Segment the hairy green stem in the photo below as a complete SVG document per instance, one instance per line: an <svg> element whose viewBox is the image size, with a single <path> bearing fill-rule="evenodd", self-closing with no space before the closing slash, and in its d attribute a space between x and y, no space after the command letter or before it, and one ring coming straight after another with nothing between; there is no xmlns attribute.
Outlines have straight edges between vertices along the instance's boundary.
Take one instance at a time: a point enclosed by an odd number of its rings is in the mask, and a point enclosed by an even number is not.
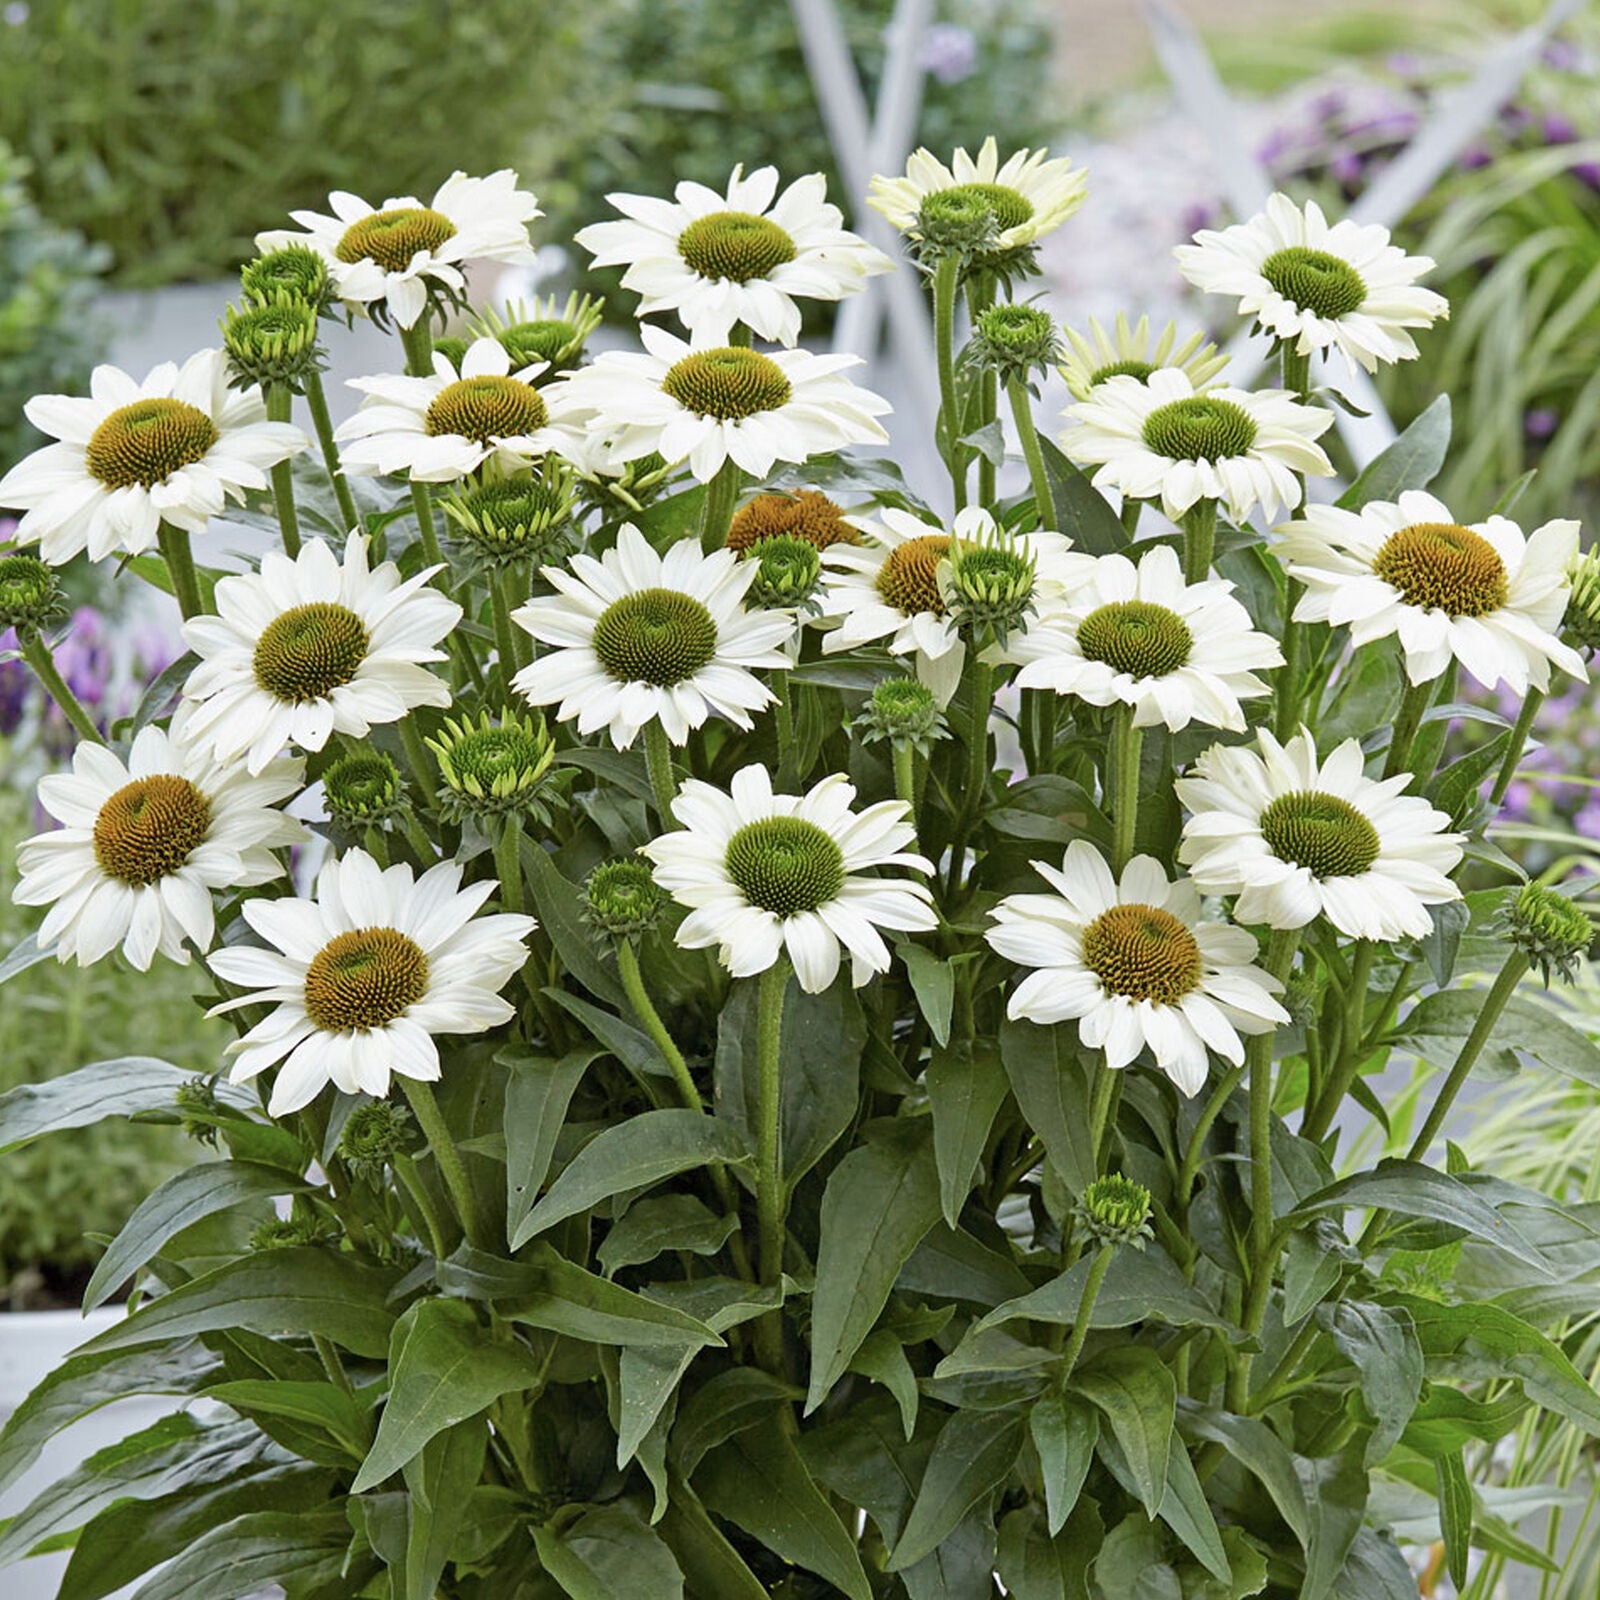
<svg viewBox="0 0 1600 1600"><path fill-rule="evenodd" d="M393 1169L421 1217L428 1236L428 1242L436 1258L441 1260L447 1255L446 1232L443 1222L411 1157L397 1153L392 1159Z"/></svg>
<svg viewBox="0 0 1600 1600"><path fill-rule="evenodd" d="M618 939L615 946L619 975L624 991L637 1016L669 1067L684 1105L690 1109L704 1111L704 1104L682 1052L672 1038L647 992L636 952L630 939Z"/></svg>
<svg viewBox="0 0 1600 1600"><path fill-rule="evenodd" d="M1295 620L1294 613L1305 591L1305 586L1291 576L1287 581L1282 640L1284 664L1277 672L1274 711L1274 732L1280 742L1285 742L1297 732L1301 723L1309 721L1300 702L1300 685L1304 639L1304 625Z"/></svg>
<svg viewBox="0 0 1600 1600"><path fill-rule="evenodd" d="M1112 812L1113 840L1113 870L1119 877L1132 855L1135 841L1139 796L1140 761L1143 733L1134 723L1134 707L1118 704L1113 709L1109 751L1110 767L1109 800Z"/></svg>
<svg viewBox="0 0 1600 1600"><path fill-rule="evenodd" d="M892 746L893 771L896 796L906 804L914 822L916 812L915 753L911 743L896 739Z"/></svg>
<svg viewBox="0 0 1600 1600"><path fill-rule="evenodd" d="M503 586L504 575L499 574L490 576L489 585L490 606L499 667L505 694L509 697L513 678L521 665L518 654L515 629L511 619L509 602Z"/></svg>
<svg viewBox="0 0 1600 1600"><path fill-rule="evenodd" d="M430 806L436 803L437 791L428 754L415 721L415 712L401 719L398 726L403 749L418 788Z"/></svg>
<svg viewBox="0 0 1600 1600"><path fill-rule="evenodd" d="M163 520L159 525L158 542L182 616L186 621L203 613L203 605L188 532Z"/></svg>
<svg viewBox="0 0 1600 1600"><path fill-rule="evenodd" d="M495 831L494 856L497 875L500 881L502 910L511 913L521 913L524 905L524 888L520 846L523 832L521 818L514 813L502 817Z"/></svg>
<svg viewBox="0 0 1600 1600"><path fill-rule="evenodd" d="M701 549L708 553L725 547L743 481L742 471L730 456L705 487L700 528Z"/></svg>
<svg viewBox="0 0 1600 1600"><path fill-rule="evenodd" d="M760 1279L763 1286L778 1287L783 1273L785 1232L785 1180L783 1171L781 1134L782 1088L780 1051L784 1000L790 969L788 958L782 955L760 976L757 1007L757 1197ZM755 1334L763 1362L776 1376L784 1369L781 1311L775 1309L761 1318Z"/></svg>
<svg viewBox="0 0 1600 1600"><path fill-rule="evenodd" d="M486 1250L492 1247L488 1232L480 1215L477 1197L468 1178L460 1152L448 1128L429 1082L398 1075L398 1081L436 1160L446 1187L451 1196L468 1243L478 1249Z"/></svg>
<svg viewBox="0 0 1600 1600"><path fill-rule="evenodd" d="M933 308L937 365L940 390L940 417L943 451L952 483L954 509L960 511L966 505L967 483L963 446L959 443L960 413L955 380L954 355L954 320L961 265L958 255L948 254L940 259L933 278Z"/></svg>
<svg viewBox="0 0 1600 1600"><path fill-rule="evenodd" d="M967 297L969 325L975 327L980 316L994 304L996 286L994 277L986 272L968 278ZM998 376L992 368L981 373L978 386L979 409L978 428L983 429L996 420L998 409ZM980 453L978 460L978 503L985 508L993 508L996 496L997 463L986 453Z"/></svg>
<svg viewBox="0 0 1600 1600"><path fill-rule="evenodd" d="M360 531L362 524L337 448L321 374L313 369L306 378L305 393L325 468L332 483L345 533Z"/></svg>
<svg viewBox="0 0 1600 1600"><path fill-rule="evenodd" d="M63 713L72 727L84 738L95 743L104 744L105 740L92 718L56 668L50 651L36 630L18 628L16 632L21 653L47 692Z"/></svg>
<svg viewBox="0 0 1600 1600"><path fill-rule="evenodd" d="M1513 729L1490 796L1490 803L1497 807L1502 803L1518 768L1531 729L1545 698L1544 692L1534 688L1529 688Z"/></svg>
<svg viewBox="0 0 1600 1600"><path fill-rule="evenodd" d="M1384 778L1394 777L1405 768L1416 736L1434 693L1435 680L1418 684L1407 683L1392 729L1390 746L1383 771Z"/></svg>
<svg viewBox="0 0 1600 1600"><path fill-rule="evenodd" d="M1214 500L1203 499L1196 502L1183 516L1182 525L1184 532L1184 567L1186 581L1191 584L1202 582L1209 576L1214 548L1217 517L1217 504Z"/></svg>
<svg viewBox="0 0 1600 1600"><path fill-rule="evenodd" d="M1325 1137L1365 1057L1364 1030L1366 989L1378 948L1374 941L1362 940L1357 942L1345 996L1345 1019L1339 1050L1330 1073L1315 1103L1309 1107L1300 1127L1300 1137L1316 1142Z"/></svg>
<svg viewBox="0 0 1600 1600"><path fill-rule="evenodd" d="M1219 1081L1200 1112L1176 1181L1176 1197L1179 1207L1187 1207L1202 1160L1205 1140L1217 1118L1245 1075L1247 1065L1242 1064L1230 1067Z"/></svg>
<svg viewBox="0 0 1600 1600"><path fill-rule="evenodd" d="M1040 529L1054 529L1056 520L1053 499L1032 413L1030 396L1025 378L1018 372L1007 380L1007 394L1028 469L1037 509L1038 522Z"/></svg>
<svg viewBox="0 0 1600 1600"><path fill-rule="evenodd" d="M269 469L275 510L279 523L285 553L292 557L298 555L301 545L299 522L293 493L292 458L287 458ZM267 386L265 401L268 419L275 422L287 423L291 421L293 394L285 384L275 383Z"/></svg>
<svg viewBox="0 0 1600 1600"><path fill-rule="evenodd" d="M1115 1245L1103 1244L1090 1265L1081 1296L1070 1340L1061 1359L1059 1382L1064 1387L1073 1372L1089 1332L1094 1308L1108 1269L1115 1252Z"/></svg>
<svg viewBox="0 0 1600 1600"><path fill-rule="evenodd" d="M673 774L671 746L667 735L658 718L645 724L644 735L648 774L654 790L660 825L665 832L676 827L672 806L677 790Z"/></svg>
<svg viewBox="0 0 1600 1600"><path fill-rule="evenodd" d="M1130 540L1135 537L1139 524L1143 507L1140 500L1125 495L1119 517Z"/></svg>

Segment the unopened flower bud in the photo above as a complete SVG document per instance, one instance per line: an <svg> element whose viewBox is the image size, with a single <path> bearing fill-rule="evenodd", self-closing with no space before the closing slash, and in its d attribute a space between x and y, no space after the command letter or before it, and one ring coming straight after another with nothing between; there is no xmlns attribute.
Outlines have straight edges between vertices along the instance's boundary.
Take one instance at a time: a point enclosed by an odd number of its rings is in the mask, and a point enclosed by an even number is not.
<svg viewBox="0 0 1600 1600"><path fill-rule="evenodd" d="M1002 381L1043 371L1061 357L1062 347L1055 320L1049 313L1030 305L1007 303L990 307L979 315L969 348L969 358L982 369L995 371Z"/></svg>
<svg viewBox="0 0 1600 1600"><path fill-rule="evenodd" d="M286 245L246 263L240 273L242 292L247 302L259 305L272 304L287 298L310 306L318 312L329 303L334 293L325 261L314 251L301 245Z"/></svg>
<svg viewBox="0 0 1600 1600"><path fill-rule="evenodd" d="M18 553L0 557L0 628L10 627L29 632L41 632L64 621L69 613L55 570L34 555Z"/></svg>
<svg viewBox="0 0 1600 1600"><path fill-rule="evenodd" d="M864 744L885 739L896 745L909 746L925 756L932 741L947 736L946 724L932 691L916 679L908 676L885 679L875 687L862 711L853 719L852 727Z"/></svg>
<svg viewBox="0 0 1600 1600"><path fill-rule="evenodd" d="M1151 1196L1145 1187L1116 1173L1095 1180L1085 1190L1077 1208L1077 1217L1100 1246L1128 1246L1142 1250L1153 1234L1149 1222L1151 1211Z"/></svg>
<svg viewBox="0 0 1600 1600"><path fill-rule="evenodd" d="M810 609L821 575L821 557L813 545L798 537L781 536L760 541L749 558L758 564L758 572L748 592L752 603L765 608L800 610Z"/></svg>
<svg viewBox="0 0 1600 1600"><path fill-rule="evenodd" d="M223 342L229 358L231 386L239 388L281 385L298 391L322 363L317 340L317 312L313 304L281 295L273 300L247 304L241 309L229 308L221 323Z"/></svg>
<svg viewBox="0 0 1600 1600"><path fill-rule="evenodd" d="M939 257L954 254L968 259L995 249L1000 229L994 208L970 186L933 191L923 199L915 228L911 236L919 257L924 264L933 264Z"/></svg>
<svg viewBox="0 0 1600 1600"><path fill-rule="evenodd" d="M323 774L324 804L334 822L357 834L369 827L387 829L403 819L407 809L405 788L395 763L382 751L368 750L340 757Z"/></svg>
<svg viewBox="0 0 1600 1600"><path fill-rule="evenodd" d="M1509 911L1511 940L1548 984L1553 974L1569 982L1574 979L1578 963L1595 939L1596 928L1588 913L1559 890L1531 881L1519 891Z"/></svg>
<svg viewBox="0 0 1600 1600"><path fill-rule="evenodd" d="M542 719L507 710L496 725L485 710L476 721L445 719L440 735L426 741L436 754L444 788L440 795L440 811L454 821L468 815L481 817L514 814L548 823L551 804L558 799L561 774L554 773L555 747Z"/></svg>
<svg viewBox="0 0 1600 1600"><path fill-rule="evenodd" d="M523 563L537 565L552 564L564 558L574 530L574 504L571 474L562 465L547 459L539 474L492 481L442 499L441 506L462 540L487 566L502 567Z"/></svg>
<svg viewBox="0 0 1600 1600"><path fill-rule="evenodd" d="M509 305L504 319L490 308L474 321L475 329L484 336L496 339L509 354L515 370L543 362L546 368L534 381L542 383L578 365L587 341L603 320L603 302L596 297L572 293L562 305L554 297L523 307L519 302Z"/></svg>
<svg viewBox="0 0 1600 1600"><path fill-rule="evenodd" d="M944 597L947 609L961 631L973 640L989 633L1003 645L1010 633L1023 627L1033 608L1035 564L1004 531L996 529L993 535L971 541L953 537L943 573Z"/></svg>
<svg viewBox="0 0 1600 1600"><path fill-rule="evenodd" d="M625 857L603 863L591 872L584 886L586 921L603 937L615 939L638 939L653 929L665 904L664 893L655 882L649 863L639 857Z"/></svg>
<svg viewBox="0 0 1600 1600"><path fill-rule="evenodd" d="M396 1155L404 1152L411 1139L411 1117L406 1108L386 1100L365 1102L351 1112L342 1131L338 1149L341 1159L360 1176L377 1177Z"/></svg>
<svg viewBox="0 0 1600 1600"><path fill-rule="evenodd" d="M1562 625L1565 633L1575 647L1593 654L1600 650L1600 546L1592 548L1580 557L1570 574L1570 587Z"/></svg>

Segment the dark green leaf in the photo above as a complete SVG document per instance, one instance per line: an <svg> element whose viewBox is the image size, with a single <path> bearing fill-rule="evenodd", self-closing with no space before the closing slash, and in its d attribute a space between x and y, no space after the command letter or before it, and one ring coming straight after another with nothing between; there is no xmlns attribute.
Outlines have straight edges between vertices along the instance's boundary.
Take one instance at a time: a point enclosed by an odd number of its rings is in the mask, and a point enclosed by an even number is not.
<svg viewBox="0 0 1600 1600"><path fill-rule="evenodd" d="M973 1507L1004 1483L1016 1462L1023 1438L1022 1418L1008 1412L955 1412L941 1429L902 1534L894 1546L889 1565L890 1571L902 1571L930 1555Z"/></svg>
<svg viewBox="0 0 1600 1600"><path fill-rule="evenodd" d="M573 1093L596 1052L588 1049L576 1050L558 1059L511 1048L497 1057L508 1069L505 1094L504 1129L506 1144L507 1236L516 1236L545 1181Z"/></svg>
<svg viewBox="0 0 1600 1600"><path fill-rule="evenodd" d="M509 1294L502 1313L513 1320L600 1345L680 1346L691 1341L718 1346L724 1341L698 1318L590 1273L545 1247L519 1272L517 1288Z"/></svg>
<svg viewBox="0 0 1600 1600"><path fill-rule="evenodd" d="M936 1044L942 1047L949 1043L955 984L954 970L949 961L942 959L929 949L906 940L896 946L921 1010Z"/></svg>
<svg viewBox="0 0 1600 1600"><path fill-rule="evenodd" d="M557 987L547 987L543 993L570 1014L634 1075L640 1078L670 1076L670 1069L654 1044L642 1031L602 1007Z"/></svg>
<svg viewBox="0 0 1600 1600"><path fill-rule="evenodd" d="M1451 408L1449 396L1441 394L1382 452L1362 472L1336 503L1341 507L1354 510L1374 500L1395 500L1402 491L1425 488L1441 469L1449 445L1451 430Z"/></svg>
<svg viewBox="0 0 1600 1600"><path fill-rule="evenodd" d="M386 1302L397 1275L392 1271L361 1266L353 1258L314 1246L297 1246L255 1253L229 1262L144 1305L126 1319L81 1347L84 1352L108 1351L205 1332L238 1329L265 1334L319 1334L360 1356L379 1358L386 1353L393 1319Z"/></svg>
<svg viewBox="0 0 1600 1600"><path fill-rule="evenodd" d="M564 968L598 998L620 1009L625 1000L620 983L602 957L581 914L582 892L560 872L548 851L534 841L524 838L522 852L523 866L543 931L549 935Z"/></svg>
<svg viewBox="0 0 1600 1600"><path fill-rule="evenodd" d="M1123 551L1129 547L1130 540L1121 520L1084 474L1047 438L1040 437L1040 442L1054 513L1053 528L1069 537L1078 551L1097 556Z"/></svg>
<svg viewBox="0 0 1600 1600"><path fill-rule="evenodd" d="M866 1142L846 1156L830 1176L822 1202L816 1288L813 1301L812 1366L806 1408L808 1413L821 1403L875 1323L906 1260L939 1217L939 1184L928 1127L920 1121L879 1124L868 1131Z"/></svg>
<svg viewBox="0 0 1600 1600"><path fill-rule="evenodd" d="M584 1507L575 1518L563 1513L553 1522L533 1529L541 1563L572 1600L617 1600L623 1596L644 1600L683 1600L683 1576L670 1549L655 1532L624 1504Z"/></svg>
<svg viewBox="0 0 1600 1600"><path fill-rule="evenodd" d="M651 1110L609 1127L582 1148L510 1238L513 1250L566 1218L582 1212L619 1193L645 1188L670 1176L716 1164L748 1161L750 1152L741 1132L724 1120L685 1108Z"/></svg>
<svg viewBox="0 0 1600 1600"><path fill-rule="evenodd" d="M1181 1439L1176 1439L1168 1457L1165 1495L1160 1508L1161 1518L1219 1582L1232 1586L1234 1576L1220 1531L1194 1467Z"/></svg>
<svg viewBox="0 0 1600 1600"><path fill-rule="evenodd" d="M1259 1481L1281 1516L1304 1547L1310 1538L1311 1514L1292 1452L1264 1422L1223 1412L1185 1406L1184 1429L1223 1446L1233 1458Z"/></svg>
<svg viewBox="0 0 1600 1600"><path fill-rule="evenodd" d="M1052 1168L1075 1198L1095 1177L1095 1157L1090 1134L1088 1075L1070 1028L1041 1028L1030 1023L1009 1020L1001 1027L1000 1042L1004 1068L1025 1120L1042 1141Z"/></svg>
<svg viewBox="0 0 1600 1600"><path fill-rule="evenodd" d="M1096 1552L1094 1545L1049 1531L1036 1506L1011 1512L1001 1522L998 1552L998 1571L1009 1595L1016 1600L1090 1600L1086 1571Z"/></svg>
<svg viewBox="0 0 1600 1600"><path fill-rule="evenodd" d="M872 1593L854 1541L812 1479L790 1436L779 1428L755 1428L738 1433L705 1458L696 1477L696 1486L706 1506L788 1561L819 1575L854 1600L872 1600Z"/></svg>
<svg viewBox="0 0 1600 1600"><path fill-rule="evenodd" d="M717 1600L769 1600L769 1593L709 1516L697 1495L685 1484L675 1478L671 1482L667 1508L658 1530L672 1551L693 1593L703 1597L715 1596Z"/></svg>
<svg viewBox="0 0 1600 1600"><path fill-rule="evenodd" d="M1085 1402L1052 1390L1036 1402L1030 1414L1030 1432L1040 1461L1046 1496L1048 1531L1052 1537L1059 1533L1073 1510L1092 1461L1100 1431L1099 1412Z"/></svg>
<svg viewBox="0 0 1600 1600"><path fill-rule="evenodd" d="M735 1367L712 1378L681 1405L671 1440L673 1458L685 1476L691 1476L706 1453L744 1429L766 1421L780 1403L800 1397L798 1390L756 1367Z"/></svg>
<svg viewBox="0 0 1600 1600"><path fill-rule="evenodd" d="M1458 1452L1435 1457L1440 1522L1450 1578L1459 1590L1466 1586L1473 1527L1473 1497L1462 1454Z"/></svg>
<svg viewBox="0 0 1600 1600"><path fill-rule="evenodd" d="M893 1396L900 1410L906 1438L910 1439L914 1433L920 1397L917 1377L906 1354L903 1341L890 1328L877 1328L870 1334L852 1358L848 1369L883 1385Z"/></svg>
<svg viewBox="0 0 1600 1600"><path fill-rule="evenodd" d="M139 1205L100 1260L85 1291L84 1308L90 1310L104 1302L129 1276L159 1252L174 1235L208 1215L243 1203L267 1201L275 1196L309 1191L313 1185L293 1177L280 1168L239 1161L206 1162L180 1172L158 1187Z"/></svg>
<svg viewBox="0 0 1600 1600"><path fill-rule="evenodd" d="M1092 1310L1091 1326L1097 1328L1133 1326L1147 1319L1182 1327L1198 1324L1228 1332L1228 1326L1197 1288L1192 1285L1164 1252L1154 1246L1142 1252L1123 1249L1113 1256ZM1022 1317L1068 1327L1077 1321L1082 1294L1093 1260L1083 1256L1070 1270L1026 1295L1002 1303L980 1320L979 1328L995 1327Z"/></svg>
<svg viewBox="0 0 1600 1600"><path fill-rule="evenodd" d="M295 1514L271 1511L246 1513L206 1534L140 1589L134 1600L242 1600L276 1584L295 1594L333 1582L340 1574L349 1537L349 1525L341 1507Z"/></svg>
<svg viewBox="0 0 1600 1600"><path fill-rule="evenodd" d="M690 1194L671 1194L636 1202L610 1230L597 1255L608 1277L627 1267L645 1264L667 1251L714 1255L739 1226L737 1217L716 1215L701 1201Z"/></svg>
<svg viewBox="0 0 1600 1600"><path fill-rule="evenodd" d="M992 1249L964 1230L947 1228L942 1222L935 1224L910 1257L896 1285L904 1293L929 1295L941 1299L970 1301L984 1308L1028 1293L1028 1281L1008 1257Z"/></svg>
<svg viewBox="0 0 1600 1600"><path fill-rule="evenodd" d="M372 1424L368 1408L347 1391L329 1382L253 1379L217 1383L204 1391L204 1398L219 1401L252 1418L281 1418L318 1427L358 1463L365 1455L371 1444Z"/></svg>
<svg viewBox="0 0 1600 1600"><path fill-rule="evenodd" d="M1169 1457L1173 1435L1176 1388L1171 1371L1145 1346L1128 1346L1109 1350L1073 1374L1070 1388L1090 1401L1101 1411L1125 1457L1141 1500L1152 1517L1159 1511L1166 1489Z"/></svg>
<svg viewBox="0 0 1600 1600"><path fill-rule="evenodd" d="M396 1600L435 1600L444 1568L482 1473L488 1442L488 1428L480 1418L458 1423L429 1439L424 1448L404 1465L403 1474L407 1490L407 1525L403 1587Z"/></svg>
<svg viewBox="0 0 1600 1600"><path fill-rule="evenodd" d="M434 1435L477 1414L507 1392L538 1389L541 1367L525 1345L495 1338L479 1324L475 1311L461 1301L432 1298L415 1302L395 1324L389 1347L389 1394L375 1440L354 1482L353 1492L359 1494L378 1485L410 1461Z"/></svg>
<svg viewBox="0 0 1600 1600"><path fill-rule="evenodd" d="M957 1049L935 1051L924 1076L934 1126L934 1150L939 1179L941 1208L947 1224L955 1228L983 1154L995 1117L1008 1092L1008 1081L996 1047L986 1042L964 1043Z"/></svg>
<svg viewBox="0 0 1600 1600"><path fill-rule="evenodd" d="M1403 1309L1347 1300L1328 1304L1318 1310L1318 1319L1338 1349L1358 1370L1365 1407L1376 1420L1365 1450L1366 1465L1373 1466L1383 1459L1401 1435L1417 1403L1425 1375L1423 1359L1409 1316Z"/></svg>

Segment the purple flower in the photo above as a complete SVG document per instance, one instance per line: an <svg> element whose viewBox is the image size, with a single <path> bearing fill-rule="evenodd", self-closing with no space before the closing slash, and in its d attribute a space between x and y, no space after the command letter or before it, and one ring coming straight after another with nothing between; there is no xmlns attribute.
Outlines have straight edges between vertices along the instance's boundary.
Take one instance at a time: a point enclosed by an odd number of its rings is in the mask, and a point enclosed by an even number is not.
<svg viewBox="0 0 1600 1600"><path fill-rule="evenodd" d="M1544 65L1558 72L1570 72L1578 70L1582 63L1582 53L1572 41L1564 39L1550 40L1541 53L1541 60Z"/></svg>
<svg viewBox="0 0 1600 1600"><path fill-rule="evenodd" d="M1600 838L1600 795L1588 801L1573 819L1575 829L1581 836L1591 839Z"/></svg>
<svg viewBox="0 0 1600 1600"><path fill-rule="evenodd" d="M0 661L0 736L13 734L20 723L33 689L32 677L25 663L19 659ZM0 654L18 649L18 642L14 629L9 628L0 633Z"/></svg>
<svg viewBox="0 0 1600 1600"><path fill-rule="evenodd" d="M1334 179L1346 187L1353 188L1360 184L1364 176L1365 164L1361 155L1353 150L1345 149L1335 155L1329 165L1329 170Z"/></svg>
<svg viewBox="0 0 1600 1600"><path fill-rule="evenodd" d="M1195 202L1186 206L1181 214L1180 225L1185 235L1191 235L1212 227L1220 220L1220 207L1214 202Z"/></svg>
<svg viewBox="0 0 1600 1600"><path fill-rule="evenodd" d="M1569 170L1578 178L1591 188L1600 190L1600 161L1584 160L1573 164Z"/></svg>
<svg viewBox="0 0 1600 1600"><path fill-rule="evenodd" d="M1412 52L1394 52L1389 55L1386 62L1388 70L1395 76L1405 80L1415 80L1423 76L1424 68L1421 58Z"/></svg>
<svg viewBox="0 0 1600 1600"><path fill-rule="evenodd" d="M1318 94L1308 105L1309 114L1315 119L1325 122L1330 121L1340 115L1346 108L1348 101L1347 93L1341 88L1335 87Z"/></svg>
<svg viewBox="0 0 1600 1600"><path fill-rule="evenodd" d="M1481 143L1476 143L1467 147L1458 158L1458 165L1465 170L1479 170L1491 164L1493 158L1487 146Z"/></svg>
<svg viewBox="0 0 1600 1600"><path fill-rule="evenodd" d="M1545 142L1550 145L1562 145L1575 142L1577 138L1577 129L1569 118L1559 113L1551 113L1544 116L1542 132Z"/></svg>
<svg viewBox="0 0 1600 1600"><path fill-rule="evenodd" d="M1560 425L1561 413L1555 407L1536 407L1528 410L1524 416L1524 435L1531 440L1547 440L1553 436Z"/></svg>
<svg viewBox="0 0 1600 1600"><path fill-rule="evenodd" d="M920 56L920 66L944 84L959 83L973 74L978 65L978 46L974 34L967 28L951 23L935 23L924 34Z"/></svg>

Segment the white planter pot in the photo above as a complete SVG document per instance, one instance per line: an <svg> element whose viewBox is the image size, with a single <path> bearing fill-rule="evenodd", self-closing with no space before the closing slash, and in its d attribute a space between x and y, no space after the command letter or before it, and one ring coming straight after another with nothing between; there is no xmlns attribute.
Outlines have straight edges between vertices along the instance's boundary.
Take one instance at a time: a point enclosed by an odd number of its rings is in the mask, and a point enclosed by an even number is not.
<svg viewBox="0 0 1600 1600"><path fill-rule="evenodd" d="M125 1314L121 1308L107 1308L83 1315L73 1310L0 1314L0 1421L73 1349L113 1325ZM152 1423L175 1408L177 1401L170 1397L143 1397L109 1404L54 1436L32 1468L0 1496L0 1519L15 1514L47 1486L98 1450ZM7 1600L54 1600L70 1555L63 1553L29 1559L0 1573L0 1594ZM110 1599L121 1600L135 1592L131 1586Z"/></svg>

